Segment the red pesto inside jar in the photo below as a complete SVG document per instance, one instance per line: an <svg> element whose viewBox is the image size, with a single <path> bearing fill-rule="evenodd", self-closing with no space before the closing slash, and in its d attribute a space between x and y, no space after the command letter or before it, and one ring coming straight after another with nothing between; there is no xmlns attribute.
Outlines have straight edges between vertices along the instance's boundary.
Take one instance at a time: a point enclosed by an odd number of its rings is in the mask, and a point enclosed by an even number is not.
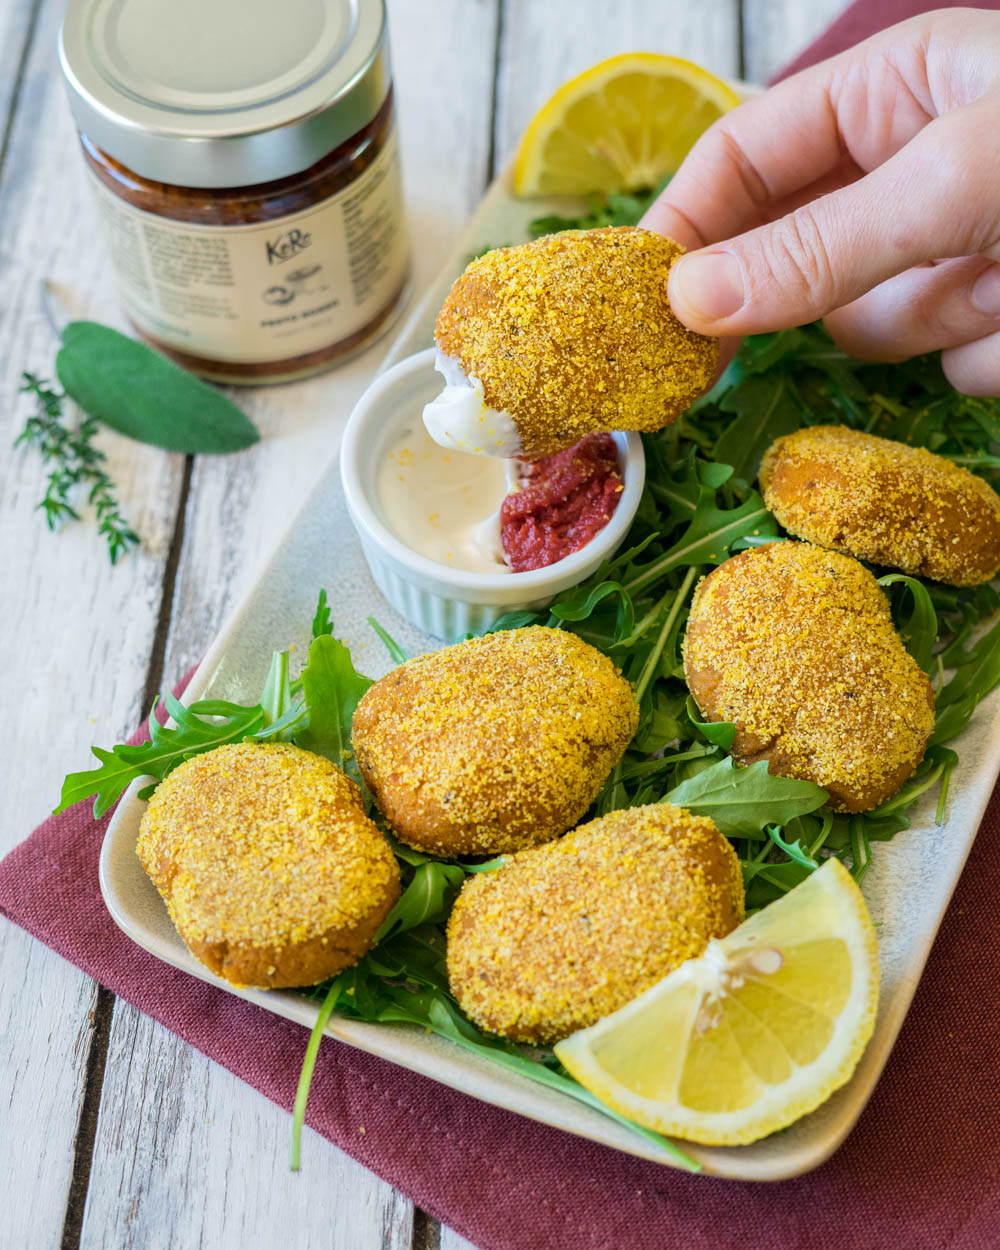
<svg viewBox="0 0 1000 1250"><path fill-rule="evenodd" d="M623 488L614 438L608 433L590 434L568 449L535 462L522 462L519 467L520 489L504 497L500 512L502 543L508 563L515 573L546 567L582 548L609 522L620 499Z"/></svg>

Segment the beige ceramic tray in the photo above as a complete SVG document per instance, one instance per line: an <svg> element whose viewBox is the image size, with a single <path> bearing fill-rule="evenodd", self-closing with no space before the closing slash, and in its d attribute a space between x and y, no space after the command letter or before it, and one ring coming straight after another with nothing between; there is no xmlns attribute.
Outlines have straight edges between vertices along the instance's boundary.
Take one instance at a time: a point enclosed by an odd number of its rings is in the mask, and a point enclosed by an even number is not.
<svg viewBox="0 0 1000 1250"><path fill-rule="evenodd" d="M917 809L911 829L879 847L863 890L879 932L882 992L875 1033L852 1080L825 1104L784 1132L750 1146L727 1148L687 1146L709 1174L746 1180L778 1180L800 1174L822 1163L846 1137L867 1102L905 1017L936 932L974 838L1000 767L1000 690L982 703L958 745L961 762L953 773L947 825L938 829L930 803ZM259 696L272 650L295 643L303 655L318 590L325 585L330 593L337 634L350 644L360 669L377 678L391 666L365 618L372 613L412 655L441 645L413 630L386 605L371 580L346 513L334 461L250 593L219 635L188 689L187 699L209 697L252 703ZM638 1134L566 1096L508 1072L443 1040L410 1026L369 1024L334 1018L327 1031L338 1040L394 1062L482 1100L626 1152L670 1165L671 1157ZM235 991L196 962L179 940L159 896L143 872L134 851L143 804L137 797L138 783L128 790L109 828L101 857L101 887L114 919L138 944L172 965L311 1028L318 1005L293 992ZM385 364L430 345L435 311L469 255L488 245L521 241L530 218L559 204L518 203L502 178L492 187L462 235L448 266L399 334ZM929 1074L947 1097L946 1072Z"/></svg>

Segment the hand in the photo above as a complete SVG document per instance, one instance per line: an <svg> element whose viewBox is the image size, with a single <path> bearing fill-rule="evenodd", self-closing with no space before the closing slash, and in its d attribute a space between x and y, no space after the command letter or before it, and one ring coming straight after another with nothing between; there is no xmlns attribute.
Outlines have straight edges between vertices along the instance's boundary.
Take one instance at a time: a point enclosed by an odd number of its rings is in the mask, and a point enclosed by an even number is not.
<svg viewBox="0 0 1000 1250"><path fill-rule="evenodd" d="M941 348L944 371L956 389L971 394L1000 396L1000 259L1000 14L953 8L905 22L783 82L722 118L697 143L641 223L698 250L673 265L669 290L672 307L685 326L702 333L729 336L777 330L824 317L829 332L846 351L861 358L891 361Z"/></svg>

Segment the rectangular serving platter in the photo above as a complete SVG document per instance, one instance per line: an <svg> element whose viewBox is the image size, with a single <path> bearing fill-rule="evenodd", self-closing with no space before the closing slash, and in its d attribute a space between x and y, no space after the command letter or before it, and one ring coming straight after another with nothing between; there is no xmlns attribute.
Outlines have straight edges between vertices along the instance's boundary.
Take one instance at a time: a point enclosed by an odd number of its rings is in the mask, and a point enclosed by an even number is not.
<svg viewBox="0 0 1000 1250"><path fill-rule="evenodd" d="M862 889L878 929L882 990L875 1032L852 1079L821 1107L785 1131L749 1146L723 1148L681 1143L708 1174L742 1180L775 1181L802 1174L825 1161L847 1136L868 1100L904 1020L938 928L973 841L1000 770L1000 688L984 700L957 745L960 761L952 775L946 825L936 827L932 800L916 808L911 828L878 847ZM372 582L346 511L335 457L253 588L222 629L188 687L185 701L210 697L251 704L258 699L272 651L293 644L304 656L318 590L328 588L337 635L351 646L358 669L378 678L392 665L366 618L372 614L413 656L442 644L417 631L390 609ZM675 1167L671 1155L632 1130L556 1091L534 1083L413 1026L372 1024L334 1017L326 1030L336 1040L393 1062L488 1103L640 1157ZM311 1029L319 1006L296 992L236 990L194 960L176 934L165 907L134 853L143 807L137 782L125 793L106 834L100 866L102 892L115 922L138 944L172 966ZM382 361L382 368L431 344L435 314L456 274L484 247L523 241L531 218L548 212L579 211L576 201L517 201L505 176L495 182L462 233L438 280L420 301ZM946 1073L931 1073L943 1086Z"/></svg>

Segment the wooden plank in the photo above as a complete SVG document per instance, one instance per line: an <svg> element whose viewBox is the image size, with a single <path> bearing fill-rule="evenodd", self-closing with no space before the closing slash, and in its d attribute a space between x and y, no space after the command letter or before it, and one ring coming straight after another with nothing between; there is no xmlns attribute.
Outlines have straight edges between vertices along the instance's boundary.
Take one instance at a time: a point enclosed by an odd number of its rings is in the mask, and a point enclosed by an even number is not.
<svg viewBox="0 0 1000 1250"><path fill-rule="evenodd" d="M744 14L743 21L745 76L749 81L763 83L793 59L837 17L848 7L845 0L810 0L809 4L797 0L743 0Z"/></svg>
<svg viewBox="0 0 1000 1250"><path fill-rule="evenodd" d="M22 839L56 802L64 772L87 766L91 734L103 742L129 732L138 718L180 481L181 461L109 434L101 438L124 508L144 539L143 547L112 569L92 519L52 536L34 507L44 491L45 470L35 451L9 449L30 408L26 399L0 405L0 445L7 449L0 487L0 567L4 572L5 663L0 668L0 738L5 762L4 803L0 826L0 852ZM0 1069L7 1073L0 1185L0 1243L27 1249L59 1245L74 1160L74 1143L83 1104L96 998L94 983L12 925L0 928ZM39 309L38 283L44 274L70 289L78 306L105 316L113 299L62 84L53 66L56 32L64 6L54 0L43 7L23 76L0 188L3 247L0 251L0 340L7 348L0 363L0 394L15 396L24 367L52 377L55 340ZM16 34L27 30L32 4L5 5L0 20L0 76L4 101L9 101L20 57Z"/></svg>
<svg viewBox="0 0 1000 1250"><path fill-rule="evenodd" d="M0 152L3 146L3 138L7 131L15 95L18 89L22 64L37 16L39 0L9 0L0 11Z"/></svg>
<svg viewBox="0 0 1000 1250"><path fill-rule="evenodd" d="M293 1235L297 1250L331 1245L353 1250L371 1246L409 1247L413 1220L412 1205L320 1137L306 1133L301 1175L287 1174L288 1117L260 1096L191 1050L166 1031L119 1002L116 1007L82 1246L99 1248L209 1245L215 1249L282 1245ZM261 428L263 443L240 456L198 460L193 476L165 662L168 681L199 659L231 608L244 595L264 556L286 527L321 469L333 455L347 415L388 344L388 340L334 373L293 386L240 391L236 396ZM408 213L414 240L414 286L418 291L440 266L456 230L481 195L486 179L496 16L495 2L470 5L462 0L394 0L390 14ZM336 585L336 569L317 561L317 584Z"/></svg>
<svg viewBox="0 0 1000 1250"><path fill-rule="evenodd" d="M137 1012L117 1010L109 1055L95 1160L80 1249L183 1250L200 1245L214 1248L292 1245L297 1249L357 1250L361 1247L411 1250L413 1208L402 1196L310 1132L304 1136L303 1169L297 1176L288 1172L289 1119L281 1110Z"/></svg>
<svg viewBox="0 0 1000 1250"><path fill-rule="evenodd" d="M656 5L639 0L622 0L599 10L592 6L584 8L570 0L551 0L543 5L534 0L508 0L504 7L495 137L497 169L509 160L523 131L538 108L561 83L597 61L622 52L638 50L658 51L694 60L722 77L738 77L740 61L738 15L739 0L702 0L694 5L685 0L661 0Z"/></svg>

